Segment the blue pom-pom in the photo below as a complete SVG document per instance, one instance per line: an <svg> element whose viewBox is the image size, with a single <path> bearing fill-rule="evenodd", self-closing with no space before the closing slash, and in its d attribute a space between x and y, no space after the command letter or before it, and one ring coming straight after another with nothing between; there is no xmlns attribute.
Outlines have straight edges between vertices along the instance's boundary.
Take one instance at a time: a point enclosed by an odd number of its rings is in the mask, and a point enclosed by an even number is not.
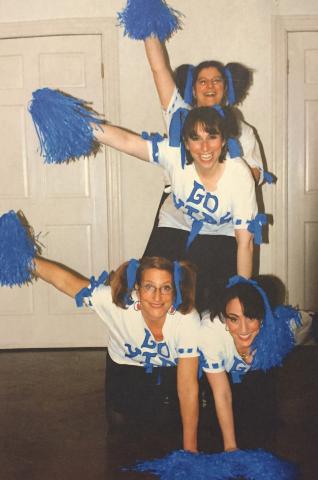
<svg viewBox="0 0 318 480"><path fill-rule="evenodd" d="M234 480L242 477L247 480L297 480L299 477L299 470L295 465L261 449L255 450L239 450L231 452L225 452L218 454L194 454L183 451L175 451L161 459L147 461L140 463L133 467L133 471L148 472L155 474L162 480L180 480L185 478L189 478L199 480Z"/></svg>
<svg viewBox="0 0 318 480"><path fill-rule="evenodd" d="M43 155L46 163L61 163L84 156L87 156L98 151L98 143L94 140L93 129L91 123L100 124L104 122L84 101L59 91L45 88L33 91L33 97L29 107L29 111L32 117L40 143L41 149L41 155Z"/></svg>
<svg viewBox="0 0 318 480"><path fill-rule="evenodd" d="M28 282L32 279L32 272L34 269L34 260L37 250L36 244L29 231L27 226L25 226L20 222L23 222L22 214L17 215L13 210L8 212L0 217L0 286L6 286L21 285Z"/></svg>
<svg viewBox="0 0 318 480"><path fill-rule="evenodd" d="M169 7L164 0L128 0L125 8L120 12L117 15L120 25L124 27L124 35L136 40L143 40L151 36L156 36L162 41L168 38L179 29L181 29L181 13Z"/></svg>

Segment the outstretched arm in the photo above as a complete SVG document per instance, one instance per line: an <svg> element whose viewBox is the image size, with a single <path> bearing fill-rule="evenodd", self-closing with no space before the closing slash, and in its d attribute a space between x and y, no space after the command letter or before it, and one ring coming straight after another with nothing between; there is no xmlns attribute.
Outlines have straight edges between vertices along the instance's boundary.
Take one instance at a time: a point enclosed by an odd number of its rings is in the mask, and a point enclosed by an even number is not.
<svg viewBox="0 0 318 480"><path fill-rule="evenodd" d="M96 140L119 151L138 158L145 161L149 161L149 155L147 143L142 137L126 129L108 124L104 124L100 125L92 124L94 136Z"/></svg>
<svg viewBox="0 0 318 480"><path fill-rule="evenodd" d="M183 429L183 449L193 452L197 452L197 434L199 410L198 403L198 357L194 357L192 358L180 358L177 367L177 385Z"/></svg>
<svg viewBox="0 0 318 480"><path fill-rule="evenodd" d="M49 283L62 292L72 297L74 297L80 290L89 285L89 280L77 273L72 271L61 265L55 262L45 259L41 257L35 257L35 275L48 283Z"/></svg>
<svg viewBox="0 0 318 480"><path fill-rule="evenodd" d="M152 36L145 39L144 43L147 57L153 76L154 80L161 104L165 111L168 107L175 88L175 83L172 72L167 51L164 44L160 42L160 40L156 37Z"/></svg>
<svg viewBox="0 0 318 480"><path fill-rule="evenodd" d="M227 374L224 370L223 372L211 373L206 373L209 384L213 393L217 415L223 438L224 450L228 451L237 449L235 436L234 421L232 405L232 394Z"/></svg>

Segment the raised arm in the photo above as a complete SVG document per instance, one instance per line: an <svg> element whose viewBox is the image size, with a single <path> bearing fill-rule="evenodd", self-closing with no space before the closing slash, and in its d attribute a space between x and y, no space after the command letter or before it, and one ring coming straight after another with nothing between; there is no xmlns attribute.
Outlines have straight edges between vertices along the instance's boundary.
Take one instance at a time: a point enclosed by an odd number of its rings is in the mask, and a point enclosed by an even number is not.
<svg viewBox="0 0 318 480"><path fill-rule="evenodd" d="M177 367L177 389L179 398L181 415L183 428L183 449L193 452L197 452L197 434L199 410L198 401L198 357L193 357L191 358L180 358Z"/></svg>
<svg viewBox="0 0 318 480"><path fill-rule="evenodd" d="M153 76L154 80L161 104L165 111L168 107L175 88L175 83L167 51L164 44L160 42L160 40L156 37L152 36L144 39L146 54Z"/></svg>
<svg viewBox="0 0 318 480"><path fill-rule="evenodd" d="M97 125L93 123L93 133L96 140L119 151L138 158L145 161L149 161L149 155L147 143L142 137L126 129L108 124Z"/></svg>
<svg viewBox="0 0 318 480"><path fill-rule="evenodd" d="M57 263L40 257L35 257L35 272L36 276L49 283L62 292L72 297L74 297L80 290L89 285L89 280L77 273L76 273Z"/></svg>
<svg viewBox="0 0 318 480"><path fill-rule="evenodd" d="M210 373L206 373L209 384L213 393L217 415L223 438L224 450L229 451L237 449L237 446L235 436L234 421L232 403L232 394L227 374L224 370L223 372Z"/></svg>

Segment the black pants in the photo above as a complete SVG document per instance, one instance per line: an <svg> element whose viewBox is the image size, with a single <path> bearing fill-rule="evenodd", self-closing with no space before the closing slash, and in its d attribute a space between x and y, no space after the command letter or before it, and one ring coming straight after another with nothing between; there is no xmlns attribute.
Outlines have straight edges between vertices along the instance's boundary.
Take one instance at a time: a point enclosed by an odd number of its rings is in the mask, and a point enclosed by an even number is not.
<svg viewBox="0 0 318 480"><path fill-rule="evenodd" d="M144 429L155 428L177 428L181 430L180 423L179 405L176 384L176 367L154 367L153 373L147 373L143 367L116 364L107 353L106 366L106 412L109 423L111 427L119 427L123 425L127 428L134 429L138 432Z"/></svg>
<svg viewBox="0 0 318 480"><path fill-rule="evenodd" d="M199 311L202 311L217 303L222 291L230 277L236 274L237 268L236 264L237 252L237 245L235 237L220 235L198 235L187 250L186 245L189 234L188 231L173 228L159 227L155 227L152 232L144 256L161 256L173 260L181 260L186 259L191 261L197 268L197 283L196 306Z"/></svg>

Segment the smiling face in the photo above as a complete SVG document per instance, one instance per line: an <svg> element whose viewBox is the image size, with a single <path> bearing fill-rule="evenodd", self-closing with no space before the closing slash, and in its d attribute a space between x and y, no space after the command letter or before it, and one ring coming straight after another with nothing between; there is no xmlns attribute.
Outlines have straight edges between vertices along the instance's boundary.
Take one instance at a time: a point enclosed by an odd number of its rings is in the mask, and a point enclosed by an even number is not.
<svg viewBox="0 0 318 480"><path fill-rule="evenodd" d="M260 320L251 318L245 316L243 311L242 306L238 298L234 298L228 302L226 306L226 317L225 321L230 334L233 338L235 345L239 353L248 351L254 340L260 330Z"/></svg>
<svg viewBox="0 0 318 480"><path fill-rule="evenodd" d="M202 68L199 73L193 87L193 94L196 100L196 106L211 106L222 103L225 92L225 84L222 76L220 72L217 68L213 67L208 67L206 68Z"/></svg>
<svg viewBox="0 0 318 480"><path fill-rule="evenodd" d="M166 317L167 313L173 302L174 296L174 290L173 281L171 273L165 270L161 270L156 268L149 268L142 273L140 285L135 288L140 302L141 312L144 318L147 323L163 324Z"/></svg>
<svg viewBox="0 0 318 480"><path fill-rule="evenodd" d="M212 171L218 163L222 150L222 148L225 142L221 134L214 131L209 132L203 124L199 123L195 127L195 131L191 134L185 142L185 147L190 153L196 168L199 172L206 173L210 170Z"/></svg>

